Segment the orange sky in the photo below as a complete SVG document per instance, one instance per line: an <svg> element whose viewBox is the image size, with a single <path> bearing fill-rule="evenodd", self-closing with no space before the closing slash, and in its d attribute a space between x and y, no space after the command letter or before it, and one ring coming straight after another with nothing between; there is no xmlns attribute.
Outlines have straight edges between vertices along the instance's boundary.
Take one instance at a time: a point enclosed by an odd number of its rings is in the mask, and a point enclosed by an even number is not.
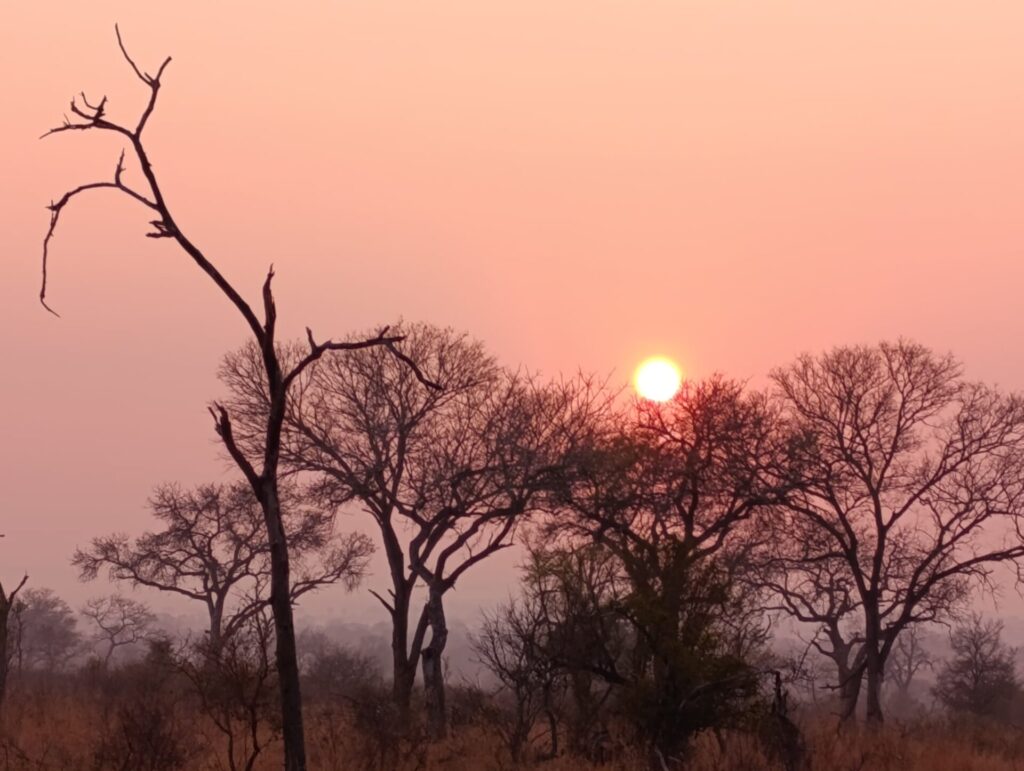
<svg viewBox="0 0 1024 771"><path fill-rule="evenodd" d="M287 331L310 324L322 338L403 316L457 326L481 337L504 361L545 370L615 370L623 383L640 357L668 353L698 376L718 370L755 379L802 350L907 335L962 356L973 376L1024 389L1024 362L1017 352L1024 259L1024 58L1020 46L1024 3L1004 2L647 1L271 2L65 2L0 5L0 354L4 411L0 460L2 578L10 580L23 568L76 601L98 589L75 587L67 556L94 533L143 528L142 504L157 481L203 481L223 472L205 403L219 391L213 374L220 355L244 339L243 323L201 274L168 243L145 240L144 210L109 193L95 194L69 211L54 243L51 295L61 320L37 306L39 243L47 222L44 204L73 184L111 175L119 148L108 136L35 137L59 121L71 93L109 94L112 116L135 116L145 94L116 52L112 23L119 21L130 48L144 66L174 55L149 133L150 150L179 223L252 296L271 261L277 266L279 309ZM502 595L510 574L497 567L459 592L464 609Z"/></svg>

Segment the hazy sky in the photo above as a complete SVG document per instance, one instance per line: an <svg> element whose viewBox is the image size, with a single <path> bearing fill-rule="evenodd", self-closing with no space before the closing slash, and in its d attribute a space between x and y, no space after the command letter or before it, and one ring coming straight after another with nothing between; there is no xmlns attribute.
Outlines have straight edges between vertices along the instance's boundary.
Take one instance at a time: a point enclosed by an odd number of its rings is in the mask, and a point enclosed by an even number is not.
<svg viewBox="0 0 1024 771"><path fill-rule="evenodd" d="M483 339L502 360L546 371L616 371L624 381L640 357L664 352L697 377L716 371L756 379L801 351L904 335L962 356L972 376L1024 389L1019 343L1024 252L1024 2L920 2L529 0L266 2L9 2L0 3L0 366L2 370L0 577L9 581L23 570L77 602L97 589L77 586L67 560L74 547L107 530L142 531L146 496L156 482L213 480L226 472L204 405L220 392L214 372L221 354L246 338L242 321L200 272L168 242L145 239L145 210L113 193L95 193L69 210L53 245L51 299L64 318L53 318L38 306L39 245L48 220L44 205L70 186L112 175L119 147L110 137L83 133L36 140L60 120L72 93L108 94L110 115L133 120L147 94L119 57L112 30L116 20L139 63L151 69L173 54L147 141L178 223L253 298L269 263L276 264L280 323L291 334L310 324L321 338L403 317L457 326ZM456 613L505 595L510 556L456 591ZM348 600L338 590L323 607L372 608L365 591Z"/></svg>

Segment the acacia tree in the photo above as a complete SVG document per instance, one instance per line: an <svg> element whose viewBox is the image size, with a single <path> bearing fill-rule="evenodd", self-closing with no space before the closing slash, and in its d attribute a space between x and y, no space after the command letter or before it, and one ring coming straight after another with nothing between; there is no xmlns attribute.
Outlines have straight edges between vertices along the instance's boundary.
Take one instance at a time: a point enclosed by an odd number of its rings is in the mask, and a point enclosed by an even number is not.
<svg viewBox="0 0 1024 771"><path fill-rule="evenodd" d="M44 240L40 302L49 309L46 300L49 247L62 213L70 202L85 192L110 189L127 196L149 210L152 228L147 237L173 240L208 277L241 316L261 354L262 371L270 401L259 447L245 453L235 441L229 411L221 403L210 406L215 429L229 454L251 486L262 509L270 550L271 564L270 601L275 623L275 654L280 692L286 770L300 771L306 768L304 730L290 585L288 535L282 515L279 488L281 430L290 387L306 367L330 351L381 346L411 367L424 384L431 385L420 373L416 365L397 348L401 336L389 335L386 327L370 338L339 343L330 341L318 343L307 327L308 351L287 369L283 368L276 345L277 313L272 289L273 267L268 270L262 289L262 319L209 258L187 235L173 216L143 141L144 131L155 110L163 76L172 58L166 58L153 76L139 67L126 51L118 30L117 40L125 61L150 93L144 109L134 124L114 121L108 116L106 96L92 104L83 93L70 101L72 117L43 136L67 132L97 132L116 135L126 145L143 178L141 188L125 182L125 149L121 154L111 180L86 183L69 190L50 205L50 224Z"/></svg>
<svg viewBox="0 0 1024 771"><path fill-rule="evenodd" d="M72 561L83 580L93 580L105 569L111 579L180 595L203 604L209 617L207 648L215 655L223 643L271 603L267 587L271 580L271 555L260 507L247 483L240 482L229 485L209 484L186 490L174 485L159 486L149 504L153 514L165 527L132 540L124 533L95 538L89 548L76 550ZM334 508L313 506L302 500L295 488L286 487L282 517L288 529L292 578L289 587L292 603L308 592L340 581L352 589L362 577L374 547L362 534L334 534Z"/></svg>
<svg viewBox="0 0 1024 771"><path fill-rule="evenodd" d="M2 711L5 698L10 667L13 652L9 646L11 630L9 626L12 614L16 612L17 602L17 596L28 580L28 575L24 575L19 583L8 593L0 582L0 716L2 716Z"/></svg>
<svg viewBox="0 0 1024 771"><path fill-rule="evenodd" d="M966 598L971 586L990 579L998 563L1016 564L1024 555L1021 527L1024 510L1024 400L963 379L960 364L950 356L938 356L922 346L904 341L872 347L841 347L818 357L802 356L792 365L772 374L794 430L800 437L802 482L790 493L782 517L788 517L794 539L811 529L818 535L805 541L811 549L804 557L807 565L829 562L841 566L843 584L850 591L861 624L855 639L859 647L852 677L866 679L867 720L882 722L881 688L886 662L900 634L911 625L948 617ZM812 581L809 592L819 591Z"/></svg>
<svg viewBox="0 0 1024 771"><path fill-rule="evenodd" d="M407 368L379 348L349 352L318 362L296 386L296 394L286 415L283 456L289 470L313 475L324 498L334 503L355 500L377 523L392 582L387 596L375 593L392 618L393 694L400 711L407 714L418 663L422 665L431 736L441 736L446 730L442 657L448 637L443 598L469 569L509 544L518 521L536 508L559 476L567 456L590 426L585 415L595 407L588 392L575 383L548 385L499 367L479 344L445 329L406 323L392 328L404 337L404 348L443 388L424 390ZM232 392L231 409L239 417L239 438L244 441L261 422L270 402L258 375L257 351L251 346L227 358L221 374ZM426 586L427 600L415 618L411 604L416 586Z"/></svg>
<svg viewBox="0 0 1024 771"><path fill-rule="evenodd" d="M155 621L155 616L145 604L117 594L88 600L81 613L91 621L96 628L93 637L94 641L106 648L103 658L104 665L108 667L117 648L146 642L152 638L152 626Z"/></svg>

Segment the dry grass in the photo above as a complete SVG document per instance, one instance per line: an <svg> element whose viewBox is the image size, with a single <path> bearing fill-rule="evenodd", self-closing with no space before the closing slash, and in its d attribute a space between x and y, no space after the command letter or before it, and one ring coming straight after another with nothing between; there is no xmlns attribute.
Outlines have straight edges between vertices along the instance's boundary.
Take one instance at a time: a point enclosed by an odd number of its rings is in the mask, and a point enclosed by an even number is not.
<svg viewBox="0 0 1024 771"><path fill-rule="evenodd" d="M961 722L887 726L877 733L861 729L839 729L832 723L818 720L803 727L808 750L807 771L1024 771L1024 737L1018 729ZM15 694L6 708L0 746L0 768L16 771L96 771L119 767L110 759L97 763L97 749L104 736L111 737L111 712L90 696L45 691L29 694ZM502 771L513 768L496 733L484 724L458 727L447 741L431 746L405 746L381 759L381 744L335 713L311 710L307 728L311 768L321 771L360 768L385 768L400 771L447 769L454 771ZM768 760L754 736L731 734L699 736L684 767L689 771L775 771L782 766ZM222 738L192 712L173 718L192 755L185 767L205 770L224 769ZM625 754L601 766L577 758L561 757L535 765L548 771L578 771L600 768L612 771L649 768L642 753ZM280 768L280 744L273 744L259 760L257 770Z"/></svg>

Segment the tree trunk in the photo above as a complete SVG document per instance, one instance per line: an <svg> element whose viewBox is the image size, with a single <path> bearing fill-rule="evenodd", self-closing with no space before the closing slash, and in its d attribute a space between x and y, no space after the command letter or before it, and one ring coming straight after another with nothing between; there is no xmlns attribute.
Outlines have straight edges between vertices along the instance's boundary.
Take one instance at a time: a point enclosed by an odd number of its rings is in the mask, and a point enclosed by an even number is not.
<svg viewBox="0 0 1024 771"><path fill-rule="evenodd" d="M428 615L431 632L431 642L422 650L422 668L426 701L428 735L433 741L445 738L447 731L447 720L445 700L445 688L443 668L443 657L448 635L441 593L432 588L429 592L428 605Z"/></svg>
<svg viewBox="0 0 1024 771"><path fill-rule="evenodd" d="M557 716L552 708L545 709L548 723L550 736L550 745L548 759L553 759L557 757L559 752L558 721Z"/></svg>
<svg viewBox="0 0 1024 771"><path fill-rule="evenodd" d="M865 653L864 668L867 681L866 704L866 720L869 725L880 725L883 721L883 717L881 701L881 690L884 662L881 655L880 646L880 623L877 605L874 592L865 600L865 638L864 649Z"/></svg>
<svg viewBox="0 0 1024 771"><path fill-rule="evenodd" d="M867 663L865 672L867 680L866 703L866 719L869 725L880 725L883 721L883 714L881 700L881 691L883 676L883 663L876 645L868 651Z"/></svg>
<svg viewBox="0 0 1024 771"><path fill-rule="evenodd" d="M859 669L852 670L847 669L840 671L839 678L840 712L839 716L842 723L851 720L855 717L863 678L863 670Z"/></svg>
<svg viewBox="0 0 1024 771"><path fill-rule="evenodd" d="M276 657L281 703L282 727L286 771L306 771L306 765L302 706L292 603L290 595L290 569L288 547L283 527L276 477L264 481L262 501L270 543L271 565L271 604L275 625Z"/></svg>
<svg viewBox="0 0 1024 771"><path fill-rule="evenodd" d="M392 614L393 689L393 699L403 726L408 726L411 712L411 698L415 682L416 668L415 660L411 657L408 649L409 611L409 593L397 581L394 590L394 610Z"/></svg>
<svg viewBox="0 0 1024 771"><path fill-rule="evenodd" d="M219 656L223 643L223 621L225 598L219 595L210 609L209 645L210 653L215 656Z"/></svg>

